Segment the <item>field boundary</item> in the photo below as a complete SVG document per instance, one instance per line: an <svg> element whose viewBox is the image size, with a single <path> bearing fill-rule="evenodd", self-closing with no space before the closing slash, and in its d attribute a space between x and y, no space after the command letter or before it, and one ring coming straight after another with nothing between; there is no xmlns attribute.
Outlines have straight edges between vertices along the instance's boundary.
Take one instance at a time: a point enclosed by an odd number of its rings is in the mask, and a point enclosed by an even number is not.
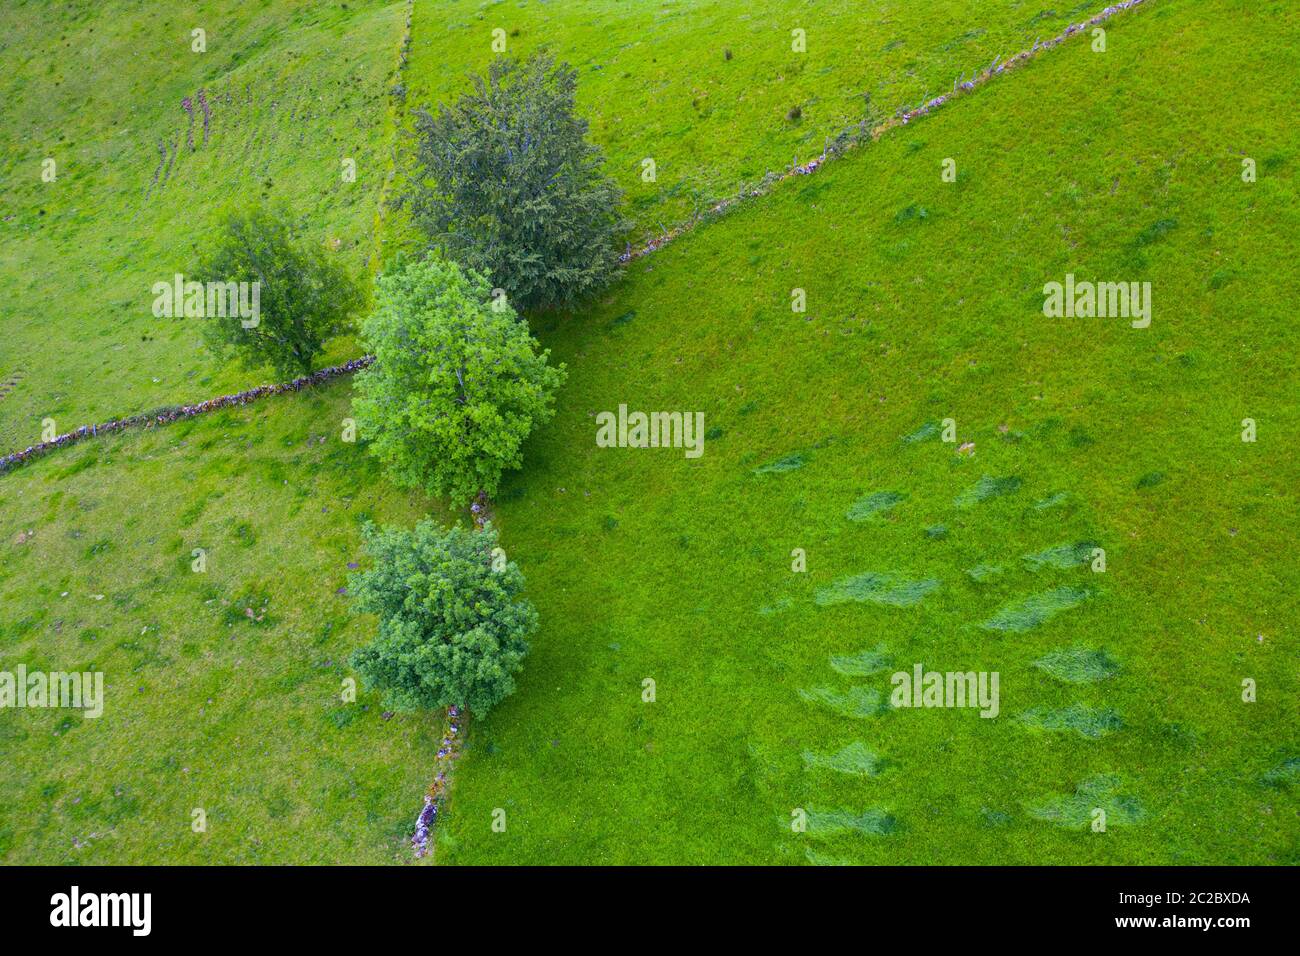
<svg viewBox="0 0 1300 956"><path fill-rule="evenodd" d="M778 184L798 176L811 175L831 160L860 145L874 141L894 129L924 117L954 99L963 96L1070 39L1150 0L1123 0L1102 10L1090 18L1070 25L1059 35L1005 59L999 57L985 70L964 81L958 76L951 92L938 95L909 110L901 109L895 116L869 130L866 119L841 131L816 157L803 164L794 164L781 173L769 173L755 186L745 186L736 195L713 203L704 213L619 256L619 263L627 264L654 252L703 223L718 219L743 201L768 195ZM136 427L153 427L226 407L243 405L271 395L288 393L366 368L375 360L372 354L280 384L262 386L191 405L165 407L157 411L82 427L0 458L0 474L54 450L106 432L117 432ZM394 92L402 87L401 80L409 59L414 0L408 0L406 26L399 51ZM396 164L396 141L400 134L400 126L395 126L393 167L389 171L381 193L375 233L376 259L382 228L382 212Z"/></svg>
<svg viewBox="0 0 1300 956"><path fill-rule="evenodd" d="M1037 39L1033 47L1003 60L1000 56L987 68L964 81L961 74L954 82L952 91L932 98L909 110L901 107L889 120L869 128L867 118L841 130L826 145L820 155L802 164L795 162L780 173L770 172L754 186L744 185L736 195L714 202L705 211L635 248L629 247L619 257L620 262L626 264L654 252L703 223L722 216L743 201L767 195L778 185L794 177L812 174L833 159L858 146L875 141L890 131L927 115L951 101L973 91L1043 53L1121 13L1143 4L1149 0L1122 0L1122 2L1108 6L1090 18L1070 25L1060 35L1040 43Z"/></svg>

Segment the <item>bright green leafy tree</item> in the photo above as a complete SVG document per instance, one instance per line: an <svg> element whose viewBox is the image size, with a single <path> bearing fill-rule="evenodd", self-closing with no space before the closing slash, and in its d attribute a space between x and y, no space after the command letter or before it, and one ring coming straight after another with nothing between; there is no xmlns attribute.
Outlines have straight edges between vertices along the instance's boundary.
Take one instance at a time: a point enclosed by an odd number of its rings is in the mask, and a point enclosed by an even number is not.
<svg viewBox="0 0 1300 956"><path fill-rule="evenodd" d="M357 376L354 412L360 433L396 483L464 503L481 491L494 496L504 470L522 465L521 445L533 429L554 415L554 393L564 379L564 366L552 367L525 325L502 298L493 299L487 280L476 272L464 272L454 263L432 257L419 260L402 259L377 280L374 311L362 323L362 338L376 361Z"/></svg>

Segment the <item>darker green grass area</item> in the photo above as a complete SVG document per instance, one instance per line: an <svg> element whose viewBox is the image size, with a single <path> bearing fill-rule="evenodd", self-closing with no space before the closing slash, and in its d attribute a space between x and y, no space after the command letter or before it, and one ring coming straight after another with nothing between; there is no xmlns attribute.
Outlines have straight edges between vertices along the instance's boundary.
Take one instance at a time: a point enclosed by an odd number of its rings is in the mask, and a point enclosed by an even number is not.
<svg viewBox="0 0 1300 956"><path fill-rule="evenodd" d="M954 499L954 505L959 508L964 508L987 501L993 498L1013 494L1021 488L1023 482L1020 478L1012 476L1004 477L983 476L979 481Z"/></svg>
<svg viewBox="0 0 1300 956"><path fill-rule="evenodd" d="M878 672L890 666L894 662L892 657L881 644L874 649L866 648L854 654L832 655L829 661L831 668L841 674L849 676L867 676Z"/></svg>
<svg viewBox="0 0 1300 956"><path fill-rule="evenodd" d="M1066 829L1083 829L1091 827L1094 832L1105 832L1097 827L1128 826L1142 823L1147 813L1137 797L1124 789L1125 785L1121 777L1114 774L1098 774L1079 783L1073 793L1056 795L1040 803L1029 806L1028 811L1032 817Z"/></svg>
<svg viewBox="0 0 1300 956"><path fill-rule="evenodd" d="M805 751L802 756L806 767L810 769L825 769L852 776L863 777L876 777L883 771L888 762L861 741L854 741L835 753L821 754Z"/></svg>
<svg viewBox="0 0 1300 956"><path fill-rule="evenodd" d="M887 709L882 695L874 689L861 686L853 686L844 691L840 691L827 687L817 687L799 691L799 697L806 702L823 706L841 716L859 719L882 715Z"/></svg>
<svg viewBox="0 0 1300 956"><path fill-rule="evenodd" d="M807 457L802 453L794 453L753 469L755 475L778 474L782 474L800 469L807 463Z"/></svg>

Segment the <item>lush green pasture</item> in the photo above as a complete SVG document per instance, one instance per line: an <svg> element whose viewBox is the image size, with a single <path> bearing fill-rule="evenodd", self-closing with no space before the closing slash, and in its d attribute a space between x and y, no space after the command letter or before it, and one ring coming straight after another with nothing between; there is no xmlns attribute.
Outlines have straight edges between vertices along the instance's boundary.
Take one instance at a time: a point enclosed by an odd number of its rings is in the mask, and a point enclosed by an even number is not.
<svg viewBox="0 0 1300 956"><path fill-rule="evenodd" d="M1092 0L1051 7L1014 0L839 0L810 4L765 0L680 0L673 2L488 2L455 0L442 3L417 3L412 31L414 44L408 78L410 107L431 105L468 89L467 72L482 72L493 55L493 30L503 31L507 54L525 54L542 47L579 70L579 109L590 118L592 138L605 149L609 172L626 191L636 239L675 225L768 173L819 155L828 137L867 118L883 119L952 87L955 81L1052 35L1105 4ZM643 181L643 159L655 161L655 182ZM795 29L804 30L805 52L793 51Z"/></svg>
<svg viewBox="0 0 1300 956"><path fill-rule="evenodd" d="M436 509L432 502L394 492L357 445L339 440L351 388L342 385L86 445L43 459L0 480L0 669L104 671L105 712L95 720L67 710L0 710L0 856L6 863L378 863L411 860L408 842L441 731L440 715L384 716L377 696L360 691L354 704L342 701L349 652L370 637L374 623L349 616L344 588L349 564L361 561L359 526L365 518L407 524ZM206 811L207 832L192 832L193 809ZM204 549L205 571L194 571L195 549Z"/></svg>
<svg viewBox="0 0 1300 956"><path fill-rule="evenodd" d="M223 203L261 200L283 204L360 273L372 250L376 205L390 157L389 95L407 10L403 2L166 3L112 1L105 3L12 2L0 8L0 177L5 197L0 216L0 297L5 303L0 344L0 382L15 383L0 401L0 446L6 451L39 441L43 418L53 418L58 431L168 403L191 401L265 380L265 376L221 368L201 349L197 320L154 318L152 284L190 270ZM206 29L206 53L191 52L193 28ZM342 159L356 161L356 182L342 180ZM55 182L42 181L43 159L55 160ZM197 95L202 88L210 109L207 133ZM332 355L352 357L357 346L340 341Z"/></svg>
<svg viewBox="0 0 1300 956"><path fill-rule="evenodd" d="M497 502L506 547L525 569L543 624L516 696L472 728L438 844L444 862L1282 863L1300 860L1296 650L1297 431L1294 302L1300 136L1289 119L1300 81L1294 65L1300 22L1287 4L1164 0L1111 23L1106 54L1075 41L1004 81L713 224L645 260L599 305L542 329L542 339L571 370L557 419L527 449L527 465ZM594 416L624 403L634 410L704 410L710 433L700 460L675 449L597 449ZM1071 272L1081 279L1152 282L1152 326L1134 330L1126 319L1045 319L1042 286ZM891 673L920 663L928 670L1000 672L1001 711L888 709ZM953 417L965 454L923 426ZM807 290L807 315L791 314L793 287ZM1240 179L1242 156L1257 160L1259 182ZM791 833L793 809L809 812L807 833ZM941 160L956 159L958 182L941 182ZM808 572L791 572L792 549L806 549ZM1258 442L1240 440L1245 417L1257 420ZM1257 681L1258 702L1242 702L1242 679ZM1095 807L1107 810L1106 833L1089 829ZM1104 574L1079 558L1104 547ZM492 832L493 809L506 810L506 832ZM643 679L655 680L656 702L643 703Z"/></svg>
<svg viewBox="0 0 1300 956"><path fill-rule="evenodd" d="M603 301L535 328L569 372L556 419L534 438L496 504L503 545L524 571L543 620L514 697L470 728L438 839L439 862L1300 863L1296 515L1296 260L1300 17L1281 0L1156 0L1109 25L1106 54L1080 39L930 117L706 226L634 266ZM443 506L393 489L358 446L340 441L349 383L64 450L0 477L0 669L103 669L108 683L104 717L0 709L0 859L7 863L403 862L440 731L436 715L384 717L375 694L341 703L347 653L369 638L373 623L349 617L343 588L364 518L408 524ZM389 143L388 97L405 4L100 5L0 11L0 139L7 205L0 215L0 377L17 383L0 402L3 447L34 441L47 414L63 425L235 389L249 380L200 353L197 330L149 315L149 284L186 266L220 198L280 198L360 271L376 241L410 242L400 218L373 233ZM516 53L543 45L581 69L580 97L641 234L800 156L869 110L884 115L1095 10L959 0L791 5L416 2L407 108L453 93L488 60L495 26ZM989 720L968 709L890 710L890 674L919 663L928 670L1000 672L1000 715ZM595 414L618 409L704 411L706 451L597 448ZM1042 285L1077 278L1152 282L1153 320L1044 318ZM181 97L215 89L210 138L189 152ZM180 144L164 187L149 189L160 137ZM208 54L189 54L189 30L208 21ZM358 157L358 183L338 182L343 155ZM129 70L84 69L86 49ZM39 181L44 156L60 158L58 183ZM807 28L808 54L790 53L790 29ZM657 158L658 182L640 182L643 157ZM1256 160L1258 182L1241 182L1241 158ZM807 313L790 312L792 289L806 290ZM1107 810L1106 833L1089 830L1094 808ZM1240 441L1245 417L1257 421L1258 442ZM1241 702L1243 678L1257 682L1258 702ZM956 160L957 183L940 181L943 159ZM945 418L956 419L957 443L940 441ZM207 833L191 831L193 809L207 811Z"/></svg>

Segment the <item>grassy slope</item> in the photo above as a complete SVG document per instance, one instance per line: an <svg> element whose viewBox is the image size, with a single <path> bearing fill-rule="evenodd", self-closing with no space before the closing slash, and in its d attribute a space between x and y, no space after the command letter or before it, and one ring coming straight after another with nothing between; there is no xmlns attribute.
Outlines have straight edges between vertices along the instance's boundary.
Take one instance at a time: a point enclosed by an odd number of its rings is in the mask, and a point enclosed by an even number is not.
<svg viewBox="0 0 1300 956"><path fill-rule="evenodd" d="M432 763L438 728L430 718L380 718L377 698L363 693L356 708L338 704L345 656L370 633L335 592L358 553L361 516L408 523L438 506L394 491L339 435L351 391L344 381L311 396L285 398L148 433L97 441L42 460L0 480L0 658L4 667L103 668L109 703L98 721L54 711L0 712L0 857L7 862L379 862L411 859L405 841ZM0 401L0 431L6 447L33 439L46 413L67 427L88 418L234 389L251 380L245 372L214 370L186 328L149 317L148 283L184 265L218 203L262 190L306 217L314 235L341 239L340 251L359 268L370 248L376 200L387 161L386 92L403 23L404 4L208 4L164 14L126 3L41 13L10 5L1 13L6 110L0 118L7 201L0 279L7 303L0 371L24 373L16 390ZM217 91L209 142L188 153L180 99L202 87ZM143 202L163 135L181 143L165 188ZM130 71L71 70L68 51L89 49L103 62L131 62ZM336 186L341 155L358 159L356 187ZM39 183L39 160L48 153L60 161L57 184ZM188 53L189 26L208 28L208 54ZM209 833L193 835L189 815L196 805L208 811ZM195 546L209 550L205 575L189 570ZM267 607L262 622L248 622L244 609Z"/></svg>
<svg viewBox="0 0 1300 956"><path fill-rule="evenodd" d="M544 336L573 370L560 420L532 445L527 470L501 505L510 551L523 563L545 622L518 696L474 731L443 846L447 861L802 860L807 849L779 828L792 806L888 808L903 828L892 837L813 840L824 856L871 860L1294 859L1295 799L1256 784L1296 740L1290 673L1294 580L1276 560L1294 533L1295 466L1283 457L1294 346L1278 319L1292 290L1268 266L1293 254L1296 141L1272 122L1293 90L1282 44L1252 49L1245 36L1297 32L1272 9L1173 0L1112 31L1112 52L1093 60L1085 45L809 180L641 264L607 302ZM397 495L335 439L348 392L342 383L311 399L281 399L248 411L73 450L3 479L0 660L106 667L114 709L98 722L0 713L0 750L15 768L0 793L0 854L7 861L397 860L430 765L433 728L413 719L377 720L375 699L352 721L334 705L343 656L367 634L332 593L356 551L359 513L407 523L432 505ZM848 680L827 667L827 655L883 643L901 666L1002 668L1004 718L985 722L966 712L903 712L855 724L799 701L799 688L887 687L883 675ZM1157 323L1145 333L1112 322L1044 327L1037 289L1067 269L1157 280ZM617 405L703 408L724 431L698 464L667 453L595 451L588 412ZM1143 823L1094 841L1029 820L1025 808L1099 770L1119 770L1148 811ZM934 574L945 586L916 610L811 606L815 588L865 568ZM1112 562L1102 584L1085 574L1016 571L976 589L961 570L1086 537L1105 542ZM971 626L1008 600L1076 579L1100 592L1090 604L1025 635L992 636ZM1020 728L1017 712L1081 700L1117 707L1129 726L1099 742L1073 741ZM1026 666L1046 649L1075 641L1107 646L1124 669L1105 685L1061 687ZM865 783L801 769L800 751L831 752L859 738L894 762ZM959 463L945 445L899 446L897 436L953 414L977 456ZM984 474L1021 474L1020 494L958 512L950 500ZM907 490L894 521L859 527L841 517L862 492ZM224 625L252 592L271 597L265 623ZM802 448L808 464L786 475L750 476L751 468ZM1260 679L1261 703L1245 714L1234 698L1241 673ZM1261 183L1239 186L1235 148L1261 159ZM786 303L795 282L809 288L811 321L792 320ZM204 580L188 571L189 549L204 543L214 556ZM938 160L956 155L964 176L956 188L938 183ZM793 546L809 548L809 579L786 577ZM1259 446L1234 441L1244 413L1261 420ZM1173 105L1173 85L1188 78L1205 102ZM1071 493L1062 509L1040 514L1031 505L1057 489ZM210 834L188 833L191 806L209 807ZM1136 237L1165 217L1179 225L1148 245ZM489 811L509 807L508 834L489 834ZM640 704L640 678L659 679L659 703ZM1275 81L1236 90L1238 68ZM1170 108L1178 121L1161 134L1149 116ZM725 188L741 173L719 162L716 182ZM1164 482L1138 492L1136 479L1157 471ZM942 522L949 537L927 540L921 530ZM88 786L84 766L108 768Z"/></svg>
<svg viewBox="0 0 1300 956"><path fill-rule="evenodd" d="M492 56L492 30L505 30L508 54L525 54L544 47L579 70L579 106L590 121L592 138L605 149L609 171L626 193L637 238L683 221L709 202L735 193L741 185L820 153L827 138L870 115L881 118L952 87L955 79L1052 35L1101 5L1095 0L1049 9L1013 0L890 0L790 3L783 0L680 0L676 2L492 3L456 0L448 3L417 3L413 32L416 39L409 74L410 106L424 106L452 97L467 87L465 73L482 71ZM649 156L657 162L656 182L642 182L642 161ZM807 52L792 52L792 29L806 31ZM798 122L786 118L794 105L803 111Z"/></svg>
<svg viewBox="0 0 1300 956"><path fill-rule="evenodd" d="M0 403L0 446L7 451L39 440L42 419L52 417L59 431L172 402L189 401L267 380L267 376L218 367L202 350L194 323L152 317L152 284L188 270L223 202L262 199L285 204L359 272L370 252L377 199L388 160L388 92L407 7L401 2L188 3L159 11L154 4L118 2L87 4L7 3L0 12L0 174L6 199L0 218L0 296L6 304L0 326L0 381L19 383ZM192 152L186 142L188 118L180 101L207 89L213 116L206 144L196 103ZM149 190L160 163L159 140L177 147L164 182ZM207 30L207 53L190 52L190 30L197 25ZM41 161L48 156L57 160L57 182L41 182ZM341 158L357 160L357 182L341 183ZM340 340L331 355L352 357L356 345Z"/></svg>
<svg viewBox="0 0 1300 956"><path fill-rule="evenodd" d="M9 475L0 484L4 539L0 544L0 668L103 670L107 686L104 716L93 721L67 711L0 710L0 753L6 770L0 788L0 858L9 863L374 863L410 860L409 829L428 778L440 727L432 715L383 718L377 695L360 693L356 705L340 702L347 653L370 637L374 624L348 616L343 587L349 562L360 561L359 526L364 517L408 525L437 505L393 490L359 449L338 439L351 389L344 382L315 392L82 446ZM191 833L191 810L207 810L208 833ZM192 549L207 549L207 571L192 571ZM20 544L19 529L35 535Z"/></svg>
<svg viewBox="0 0 1300 956"><path fill-rule="evenodd" d="M1296 258L1298 135L1285 119L1296 96L1299 22L1283 3L1165 0L1113 24L1104 56L1074 42L1016 76L701 231L643 262L604 302L542 334L571 372L557 420L528 448L528 466L498 502L506 546L523 564L544 623L517 695L473 729L439 841L450 862L1296 862L1299 852L1296 793L1260 781L1298 748L1294 562L1286 561L1296 530L1296 333L1287 319L1296 284L1282 265ZM970 711L901 711L852 720L799 696L802 689L889 691L888 670L858 679L833 672L828 657L882 644L900 668L1001 671L1002 717L983 721ZM597 450L593 415L623 402L640 409L701 409L722 432L695 463L672 451ZM1048 320L1041 315L1042 283L1065 275L1153 282L1156 317L1147 331L1115 319ZM938 578L941 587L915 607L813 604L815 591L860 570ZM1008 603L1065 586L1089 589L1091 600L1021 634L978 627ZM1105 649L1122 668L1102 683L1065 685L1031 666L1049 650L1076 645ZM1024 712L1079 704L1116 710L1124 728L1097 739L1027 727ZM830 817L797 839L788 828L792 808L889 812L897 826L888 836L828 832ZM1085 539L1107 547L1108 571L1027 569L1022 556ZM831 754L858 740L889 762L877 778L805 768L801 753ZM937 442L900 443L922 423L952 416L977 452L970 460ZM1020 492L961 509L953 500L985 475L1021 477ZM909 495L879 524L846 521L852 502L881 489ZM1069 804L1076 788L1104 773L1119 776L1110 791ZM807 463L784 474L753 475L753 469L799 451ZM1003 575L980 585L963 572L983 562L1004 566ZM1086 832L1092 804L1110 807L1109 833ZM789 313L791 287L808 289L808 316ZM1260 182L1241 183L1240 156L1259 161ZM791 548L808 549L809 573L790 573ZM1055 826L1032 812L1053 805L1075 826ZM1239 422L1258 419L1260 442L1242 444ZM957 159L959 183L940 182L942 158ZM1258 680L1259 703L1240 702L1240 682ZM657 703L641 703L642 678L657 680ZM489 827L496 807L507 809L506 833Z"/></svg>

